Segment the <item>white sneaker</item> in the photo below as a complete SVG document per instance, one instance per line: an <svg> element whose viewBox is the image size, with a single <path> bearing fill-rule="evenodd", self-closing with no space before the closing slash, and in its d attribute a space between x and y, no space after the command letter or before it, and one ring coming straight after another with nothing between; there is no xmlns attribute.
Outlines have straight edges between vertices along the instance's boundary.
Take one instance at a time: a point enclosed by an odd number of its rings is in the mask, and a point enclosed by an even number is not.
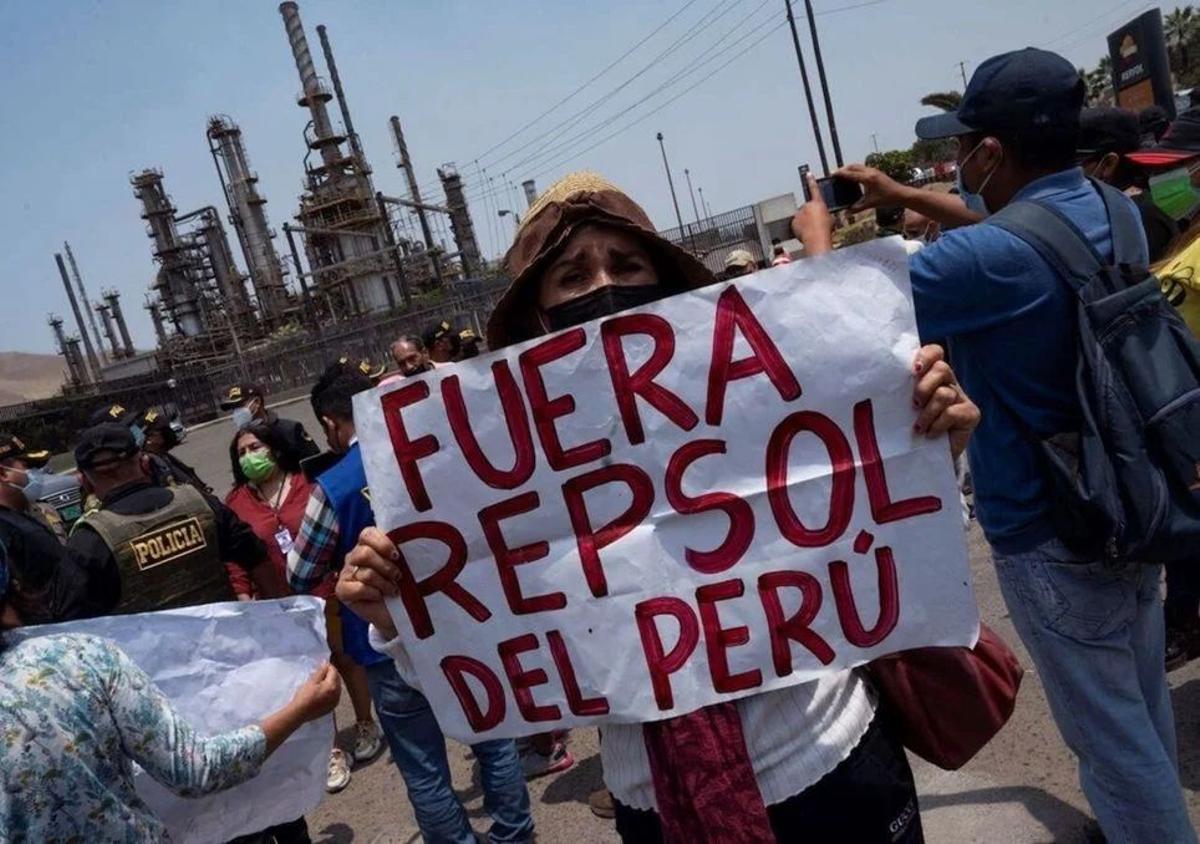
<svg viewBox="0 0 1200 844"><path fill-rule="evenodd" d="M361 763L368 762L375 758L383 750L383 743L379 728L373 720L366 722L357 722L356 727L356 736L352 753L355 763Z"/></svg>
<svg viewBox="0 0 1200 844"><path fill-rule="evenodd" d="M328 793L336 793L346 788L351 781L351 773L349 761L346 753L340 749L334 748L331 752L326 787Z"/></svg>

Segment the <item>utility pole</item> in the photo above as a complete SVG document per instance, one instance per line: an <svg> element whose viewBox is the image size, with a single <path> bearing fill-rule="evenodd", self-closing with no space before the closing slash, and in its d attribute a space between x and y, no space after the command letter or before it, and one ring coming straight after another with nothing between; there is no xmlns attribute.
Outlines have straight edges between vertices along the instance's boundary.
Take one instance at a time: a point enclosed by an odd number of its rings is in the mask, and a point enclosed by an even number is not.
<svg viewBox="0 0 1200 844"><path fill-rule="evenodd" d="M877 134L872 132L871 137L872 142L875 154L879 154L879 149L877 141Z"/></svg>
<svg viewBox="0 0 1200 844"><path fill-rule="evenodd" d="M967 78L965 72L965 61L960 61L958 64L962 78L964 90L964 93L968 83Z"/></svg>
<svg viewBox="0 0 1200 844"><path fill-rule="evenodd" d="M681 237L685 234L685 230L680 211L667 158L665 151L664 138L662 133L658 132L656 137L660 145L665 170Z"/></svg>
<svg viewBox="0 0 1200 844"><path fill-rule="evenodd" d="M697 229L701 225L700 220L700 216L696 200L696 196L692 186L689 169L685 168L684 171L688 186L694 213L696 219Z"/></svg>
<svg viewBox="0 0 1200 844"><path fill-rule="evenodd" d="M823 139L812 95L811 88L799 40L794 17L791 6L791 0L784 0L786 14L799 67L806 100L824 176L829 176L830 172Z"/></svg>
<svg viewBox="0 0 1200 844"><path fill-rule="evenodd" d="M815 20L815 17L811 0L805 0L806 11L813 43L815 60L817 65L819 79L822 89L835 161L839 168L843 166L843 161L829 88L823 62Z"/></svg>

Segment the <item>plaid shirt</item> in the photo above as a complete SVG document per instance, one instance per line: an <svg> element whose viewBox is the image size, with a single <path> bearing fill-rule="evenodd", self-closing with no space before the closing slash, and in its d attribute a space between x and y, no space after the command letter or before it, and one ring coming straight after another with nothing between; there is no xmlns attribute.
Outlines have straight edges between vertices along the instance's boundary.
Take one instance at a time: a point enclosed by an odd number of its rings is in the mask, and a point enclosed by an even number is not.
<svg viewBox="0 0 1200 844"><path fill-rule="evenodd" d="M287 558L288 579L290 588L298 594L310 593L326 578L336 561L336 551L340 534L336 512L329 502L322 487L314 485L307 504L299 533Z"/></svg>

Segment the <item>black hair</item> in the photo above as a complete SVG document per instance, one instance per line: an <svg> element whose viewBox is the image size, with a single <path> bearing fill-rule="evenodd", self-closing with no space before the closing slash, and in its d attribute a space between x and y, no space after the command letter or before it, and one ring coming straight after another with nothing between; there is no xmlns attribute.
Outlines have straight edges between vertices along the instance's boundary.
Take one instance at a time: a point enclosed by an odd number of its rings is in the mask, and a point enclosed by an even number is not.
<svg viewBox="0 0 1200 844"><path fill-rule="evenodd" d="M967 149L974 148L983 138L993 137L1000 141L1006 158L1026 170L1038 172L1056 172L1074 167L1079 137L1079 128L1077 124L1073 126L1058 125L1044 128L1024 129L1019 132L1005 131L980 131L967 136L964 142Z"/></svg>
<svg viewBox="0 0 1200 844"><path fill-rule="evenodd" d="M374 386L370 378L355 369L346 367L336 362L327 368L312 389L310 399L313 411L318 420L324 417L340 421L353 421L353 412L352 397L358 393L369 390Z"/></svg>
<svg viewBox="0 0 1200 844"><path fill-rule="evenodd" d="M51 623L66 620L55 608L55 571L57 561L32 555L10 555L0 542L0 553L3 557L8 571L8 581L0 601L0 609L8 605L15 611L23 626ZM0 630L0 651L6 647L5 638Z"/></svg>
<svg viewBox="0 0 1200 844"><path fill-rule="evenodd" d="M272 426L259 422L255 422L235 432L229 447L232 473L235 487L245 485L248 481L241 469L238 451L238 442L243 434L250 433L270 449L278 467L288 473L296 473L301 469L294 453L288 448L288 444L283 440Z"/></svg>

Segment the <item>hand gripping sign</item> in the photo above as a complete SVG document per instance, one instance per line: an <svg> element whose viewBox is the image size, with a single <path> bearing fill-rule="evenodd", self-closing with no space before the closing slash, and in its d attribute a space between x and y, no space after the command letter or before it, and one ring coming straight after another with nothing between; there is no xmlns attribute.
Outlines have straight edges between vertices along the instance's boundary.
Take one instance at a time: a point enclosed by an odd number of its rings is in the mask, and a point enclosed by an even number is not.
<svg viewBox="0 0 1200 844"><path fill-rule="evenodd" d="M957 493L947 442L913 435L912 364L918 346L906 262L900 242L879 242L663 300L355 397L355 414L378 524L399 545L403 583L390 608L420 681L446 733L465 740L526 734L579 723L653 721L846 669L887 653L920 646L972 644L978 630Z"/></svg>

